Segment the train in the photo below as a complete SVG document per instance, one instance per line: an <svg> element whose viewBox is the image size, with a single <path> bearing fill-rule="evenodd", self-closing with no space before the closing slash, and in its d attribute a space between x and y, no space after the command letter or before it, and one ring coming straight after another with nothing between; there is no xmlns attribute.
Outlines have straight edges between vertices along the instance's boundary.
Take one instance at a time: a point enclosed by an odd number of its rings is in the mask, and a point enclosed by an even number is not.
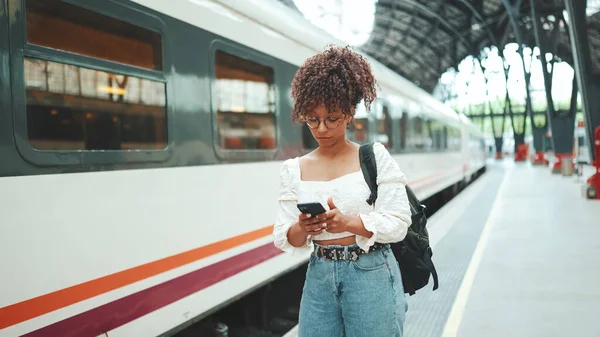
<svg viewBox="0 0 600 337"><path fill-rule="evenodd" d="M290 87L293 76L304 60L324 49L328 43L344 44L308 22L298 13L278 1L252 0L0 0L0 271L0 336L111 336L170 336L306 264L308 256L285 254L274 247L272 237L279 187L279 169L284 160L313 151L315 144L305 126L292 121ZM426 201L451 188L469 183L487 169L483 134L474 124L405 78L366 55L381 89L370 113L358 108L349 138L359 143L378 141L388 148L419 198Z"/></svg>

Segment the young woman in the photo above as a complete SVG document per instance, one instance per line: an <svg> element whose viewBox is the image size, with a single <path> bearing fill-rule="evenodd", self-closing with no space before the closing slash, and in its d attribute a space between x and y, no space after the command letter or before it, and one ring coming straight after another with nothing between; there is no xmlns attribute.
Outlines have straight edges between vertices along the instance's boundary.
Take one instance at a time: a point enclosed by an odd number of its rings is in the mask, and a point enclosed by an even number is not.
<svg viewBox="0 0 600 337"><path fill-rule="evenodd" d="M293 119L307 124L318 145L317 149L303 157L286 160L282 165L280 174L281 184L278 213L274 231L274 242L277 247L287 252L310 251L311 255L300 305L299 337L360 337L364 336L401 337L407 307L399 267L388 244L403 240L412 219L405 189L406 179L397 164L381 143L374 143L374 149L378 173L378 197L373 207L367 203L370 191L362 175L359 159L359 145L346 139L346 129L351 124L356 106L363 100L368 111L376 96L376 83L367 60L349 48L330 46L323 52L308 59L297 72L292 83L292 95L295 101ZM326 212L313 217L298 210L297 203L319 202L326 208Z"/></svg>

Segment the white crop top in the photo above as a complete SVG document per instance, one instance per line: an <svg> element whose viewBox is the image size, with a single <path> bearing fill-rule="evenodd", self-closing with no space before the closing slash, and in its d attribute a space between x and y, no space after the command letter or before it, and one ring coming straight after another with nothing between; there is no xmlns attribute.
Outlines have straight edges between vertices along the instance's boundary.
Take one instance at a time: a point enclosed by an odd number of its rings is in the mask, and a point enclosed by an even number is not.
<svg viewBox="0 0 600 337"><path fill-rule="evenodd" d="M327 240L351 236L355 234L349 232L335 233L328 233L324 231L316 236L308 236L306 244L300 247L294 247L287 241L287 234L290 227L297 222L300 212L297 207L297 203L306 202L319 202L329 211L327 200L331 195L334 204L343 214L360 216L366 229L373 233L370 239L356 234L356 244L362 249L368 252L370 247L376 242L383 243L391 243L403 240L411 223L411 214L405 188L406 178L399 168L397 163L382 144L377 142L373 144L377 167L378 197L373 207L366 202L371 192L360 170L329 181L301 181L299 157L286 160L281 166L280 177L279 207L273 233L275 246L282 250L293 253L297 251L305 252L314 250L312 240Z"/></svg>

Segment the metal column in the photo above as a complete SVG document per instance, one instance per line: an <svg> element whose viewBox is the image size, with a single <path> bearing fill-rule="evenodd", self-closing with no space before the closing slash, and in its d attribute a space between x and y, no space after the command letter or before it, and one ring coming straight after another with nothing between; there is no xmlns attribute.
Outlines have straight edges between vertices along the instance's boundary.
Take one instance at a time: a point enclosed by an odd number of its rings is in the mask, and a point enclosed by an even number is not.
<svg viewBox="0 0 600 337"><path fill-rule="evenodd" d="M534 127L533 113L532 109L530 89L530 78L531 74L526 70L524 58L523 47L525 44L522 32L518 22L517 21L520 16L520 9L522 4L522 0L517 0L513 6L509 0L503 0L509 19L512 25L514 34L518 45L518 50L521 56L522 66L525 80L526 100L526 107L523 125L523 133L518 135L514 127L514 115L511 106L509 111L513 125L515 144L515 160L520 161L524 160L523 155L519 149L519 145L523 144L526 130L526 120L527 114L529 114L532 127Z"/></svg>
<svg viewBox="0 0 600 337"><path fill-rule="evenodd" d="M600 74L594 74L592 64L587 31L586 21L586 13L587 1L581 0L565 0L566 7L569 17L570 27L569 32L575 67L575 74L582 99L584 115L585 115L585 126L589 147L590 155L596 167L596 173L587 180L586 195L589 198L594 198L600 200L600 143L596 145L596 141L600 142Z"/></svg>
<svg viewBox="0 0 600 337"><path fill-rule="evenodd" d="M548 64L546 60L546 54L549 53L554 57L556 54L556 48L558 41L559 24L558 20L554 23L549 37L542 26L539 8L538 0L530 0L531 8L531 15L533 23L533 29L536 43L540 51L540 59L542 66L542 72L544 80L544 85L547 102L547 121L552 132L552 145L557 161L554 163L552 171L556 173L562 169L561 157L571 158L573 149L574 123L576 113L576 109L571 109L567 111L555 111L554 102L552 96L552 71L548 71ZM560 12L558 13L552 13L556 18L560 17ZM576 95L577 91L573 89L573 93Z"/></svg>
<svg viewBox="0 0 600 337"><path fill-rule="evenodd" d="M586 14L587 0L565 0L570 26L569 33L574 61L575 75L577 80L577 84L582 99L582 103L585 119L585 126L589 149L591 157L598 161L600 158L595 158L593 151L594 131L596 127L600 126L600 74L596 74L592 73L592 64L586 24Z"/></svg>

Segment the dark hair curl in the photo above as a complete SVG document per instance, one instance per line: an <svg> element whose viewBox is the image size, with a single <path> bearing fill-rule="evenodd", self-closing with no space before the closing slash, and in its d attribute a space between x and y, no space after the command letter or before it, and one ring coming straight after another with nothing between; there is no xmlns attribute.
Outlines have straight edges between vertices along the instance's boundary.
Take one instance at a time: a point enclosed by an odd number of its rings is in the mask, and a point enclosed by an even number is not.
<svg viewBox="0 0 600 337"><path fill-rule="evenodd" d="M362 55L352 50L349 46L341 47L329 44L324 51L307 59L294 76L292 83L291 95L295 102L292 114L292 120L297 121L323 103L329 113L340 109L343 114L353 116L353 111L362 99L368 112L372 102L377 98L376 87L376 81L371 71L370 64Z"/></svg>

